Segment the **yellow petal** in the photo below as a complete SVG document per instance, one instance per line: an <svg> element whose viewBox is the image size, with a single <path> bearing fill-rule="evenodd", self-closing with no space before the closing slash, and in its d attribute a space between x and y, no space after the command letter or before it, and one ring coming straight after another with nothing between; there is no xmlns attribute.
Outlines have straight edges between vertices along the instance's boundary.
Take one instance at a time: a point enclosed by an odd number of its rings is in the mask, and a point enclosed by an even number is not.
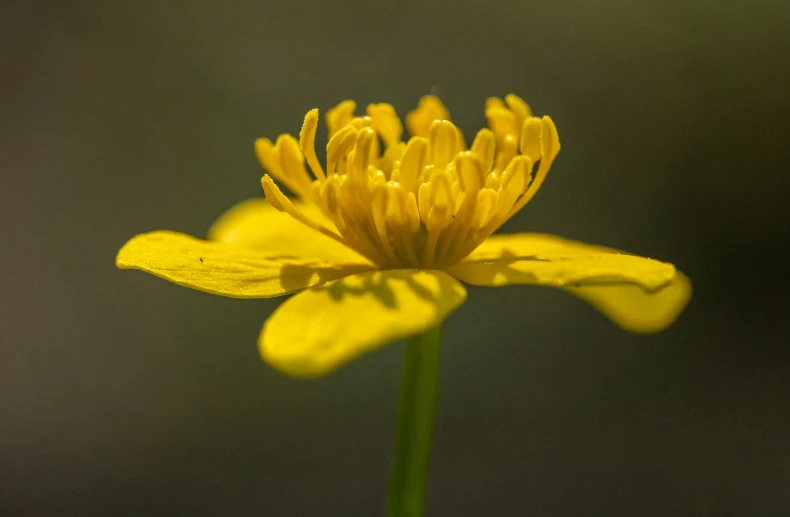
<svg viewBox="0 0 790 517"><path fill-rule="evenodd" d="M622 328L634 332L646 333L660 331L673 323L691 297L691 285L688 279L670 264L622 253L605 247L591 245L542 234L493 235L460 264L449 268L447 272L457 278L473 285L498 286L512 284L536 284L563 288L590 303Z"/></svg>
<svg viewBox="0 0 790 517"><path fill-rule="evenodd" d="M460 283L443 272L418 270L391 270L365 273L344 278L304 292L289 299L276 310L263 327L259 340L259 349L265 361L287 374L302 377L313 377L323 375L355 357L399 339L423 332L438 324L466 299L466 291Z"/></svg>
<svg viewBox="0 0 790 517"><path fill-rule="evenodd" d="M284 254L266 253L237 245L200 240L190 236L170 231L157 231L136 236L125 244L116 256L116 265L121 269L138 269L180 285L214 294L238 298L263 298L274 297L298 291L349 275L372 269L372 266L361 264L334 264L329 261L289 256Z"/></svg>
<svg viewBox="0 0 790 517"><path fill-rule="evenodd" d="M566 288L568 291L591 304L625 330L640 333L651 333L658 332L672 324L686 306L691 296L691 282L683 273L677 272L670 284L653 293L647 293L639 287L631 284L609 285L604 286L594 285L584 285Z"/></svg>
<svg viewBox="0 0 790 517"><path fill-rule="evenodd" d="M301 223L290 216L275 209L265 199L250 199L237 204L220 217L209 230L208 235L209 240L240 245L277 254L307 258L324 259L334 263L369 264L367 260L349 248ZM311 204L294 202L301 212L325 227L333 227L332 222L324 216L318 208Z"/></svg>

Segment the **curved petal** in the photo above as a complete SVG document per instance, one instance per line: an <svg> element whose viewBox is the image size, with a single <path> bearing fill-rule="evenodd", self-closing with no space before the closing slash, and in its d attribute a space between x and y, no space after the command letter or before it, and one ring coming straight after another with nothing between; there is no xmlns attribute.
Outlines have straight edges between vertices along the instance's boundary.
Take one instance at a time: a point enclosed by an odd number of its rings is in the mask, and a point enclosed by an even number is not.
<svg viewBox="0 0 790 517"><path fill-rule="evenodd" d="M516 234L491 237L463 262L448 269L448 273L461 280L474 285L497 286L512 284L536 284L563 288L590 303L622 328L634 332L646 333L659 331L671 325L691 298L691 285L687 277L675 269L673 265L654 260L626 254L606 247L591 245L542 234Z"/></svg>
<svg viewBox="0 0 790 517"><path fill-rule="evenodd" d="M369 264L368 260L349 248L303 224L290 216L273 208L269 202L261 198L242 201L223 214L208 231L208 240L242 245L248 247L297 257L323 259L334 262L346 263ZM333 224L314 205L295 202L301 212L326 227L332 228Z"/></svg>
<svg viewBox="0 0 790 517"><path fill-rule="evenodd" d="M349 275L373 269L365 264L334 264L328 261L309 258L305 259L284 255L267 254L237 245L205 241L183 234L167 231L157 231L136 236L125 244L116 256L116 265L121 269L138 269L180 285L214 294L238 298L263 298L274 297L298 291Z"/></svg>
<svg viewBox="0 0 790 517"><path fill-rule="evenodd" d="M323 375L355 357L399 339L422 332L438 324L466 299L466 289L451 276L439 271L409 270L390 270L364 273L347 277L301 293L284 302L265 323L259 338L259 349L264 360L285 373L300 377L313 377Z"/></svg>
<svg viewBox="0 0 790 517"><path fill-rule="evenodd" d="M644 333L659 332L673 323L688 303L691 296L691 282L683 273L677 272L669 284L655 292L646 292L641 288L632 284L608 285L585 285L565 289L591 304L620 327L631 332Z"/></svg>

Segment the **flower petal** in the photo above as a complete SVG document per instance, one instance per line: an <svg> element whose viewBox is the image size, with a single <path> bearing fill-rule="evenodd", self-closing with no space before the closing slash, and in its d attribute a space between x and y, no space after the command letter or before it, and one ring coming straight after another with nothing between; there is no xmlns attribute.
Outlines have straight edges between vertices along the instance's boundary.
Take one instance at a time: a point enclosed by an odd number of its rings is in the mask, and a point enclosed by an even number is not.
<svg viewBox="0 0 790 517"><path fill-rule="evenodd" d="M117 255L116 266L122 269L138 269L180 285L214 294L239 298L263 298L274 297L294 292L353 274L372 269L369 265L357 263L345 264L310 258L303 258L286 255L267 254L239 245L205 241L183 234L167 231L157 231L136 236L126 243Z"/></svg>
<svg viewBox="0 0 790 517"><path fill-rule="evenodd" d="M516 234L491 237L462 263L447 269L448 273L461 280L474 285L497 286L512 284L536 284L563 288L590 303L622 328L634 332L646 333L659 331L670 325L677 317L690 299L691 285L687 277L675 269L671 264L626 254L607 248L540 234Z"/></svg>
<svg viewBox="0 0 790 517"><path fill-rule="evenodd" d="M438 324L466 299L466 290L459 282L443 272L419 270L390 270L364 273L347 277L301 293L284 302L273 314L264 326L259 339L259 349L264 360L285 373L300 377L313 377L323 375L355 357L399 339L422 332Z"/></svg>
<svg viewBox="0 0 790 517"><path fill-rule="evenodd" d="M324 259L333 262L355 264L369 264L368 260L349 248L326 236L306 226L292 217L275 209L265 199L250 199L239 203L227 211L213 224L208 233L208 240L237 244L261 250L305 258ZM332 228L333 224L318 208L311 204L294 202L302 213L326 227Z"/></svg>
<svg viewBox="0 0 790 517"><path fill-rule="evenodd" d="M676 271L675 276L668 285L655 292L646 292L638 286L631 284L607 285L584 285L565 289L591 304L624 330L640 333L650 333L659 332L673 323L688 303L691 296L691 282L683 273Z"/></svg>

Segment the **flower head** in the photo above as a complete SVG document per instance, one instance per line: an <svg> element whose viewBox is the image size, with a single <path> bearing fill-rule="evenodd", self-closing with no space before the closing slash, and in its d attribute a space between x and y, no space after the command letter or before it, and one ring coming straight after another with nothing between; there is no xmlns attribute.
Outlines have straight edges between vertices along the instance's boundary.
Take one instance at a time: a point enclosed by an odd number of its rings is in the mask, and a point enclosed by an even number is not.
<svg viewBox="0 0 790 517"><path fill-rule="evenodd" d="M402 142L403 126L390 104L368 105L366 116L354 117L354 102L346 101L328 113L329 138L326 150L326 169L321 166L315 151L318 111L312 109L305 117L298 144L291 135L282 135L274 145L267 139L259 139L255 148L262 163L272 176L304 200L315 205L332 224L333 230L323 227L303 213L283 194L268 174L262 178L263 189L272 206L347 246L383 269L406 268L443 269L459 263L532 198L539 188L559 150L557 130L549 117L533 117L527 104L513 94L504 100L490 99L486 111L493 129L480 129L469 148L460 130L448 119L448 112L436 97L423 97L419 107L406 117L411 137L407 142ZM304 165L305 159L313 177Z"/></svg>
<svg viewBox="0 0 790 517"><path fill-rule="evenodd" d="M136 236L120 250L116 262L120 268L138 268L181 285L221 295L245 298L271 297L302 291L279 307L265 324L258 341L262 356L277 368L297 376L322 375L361 353L437 325L466 299L466 290L458 280L475 285L536 284L562 288L589 302L620 326L633 332L655 332L671 324L690 298L690 281L670 264L543 234L492 235L501 225L526 205L540 188L560 148L556 127L549 116L535 117L525 102L514 95L487 100L485 110L490 126L477 132L470 147L438 98L427 95L405 119L411 138L403 142L403 126L392 105L368 105L365 116L355 116L356 104L347 100L327 112L328 140L323 167L314 148L320 119L317 109L307 113L298 139L285 133L274 142L259 138L254 148L267 173L261 180L267 202L252 200L238 204L213 225L208 242L165 230ZM298 199L287 198L277 183L291 191Z"/></svg>

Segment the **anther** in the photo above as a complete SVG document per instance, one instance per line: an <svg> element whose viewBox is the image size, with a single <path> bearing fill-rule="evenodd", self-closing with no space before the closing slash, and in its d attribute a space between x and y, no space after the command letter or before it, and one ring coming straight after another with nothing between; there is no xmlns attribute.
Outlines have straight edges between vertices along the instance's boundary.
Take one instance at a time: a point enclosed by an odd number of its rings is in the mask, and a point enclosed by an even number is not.
<svg viewBox="0 0 790 517"><path fill-rule="evenodd" d="M501 141L508 136L517 138L519 129L514 113L506 108L487 108L485 114L489 122L489 126L496 136L498 141Z"/></svg>
<svg viewBox="0 0 790 517"><path fill-rule="evenodd" d="M532 116L531 110L527 103L522 99L514 94L508 94L505 98L505 102L510 109L515 115L518 121L523 121Z"/></svg>
<svg viewBox="0 0 790 517"><path fill-rule="evenodd" d="M316 178L321 179L325 179L324 171L316 155L315 148L315 137L319 118L317 109L313 109L306 114L300 134L299 146L306 159L307 162Z"/></svg>
<svg viewBox="0 0 790 517"><path fill-rule="evenodd" d="M367 107L367 114L372 120L372 127L382 138L388 148L393 146L400 142L403 131L403 127L394 109L391 105L384 103L372 104Z"/></svg>
<svg viewBox="0 0 790 517"><path fill-rule="evenodd" d="M335 173L338 164L353 148L356 142L357 136L357 130L350 126L346 126L334 134L327 145L327 176L330 177Z"/></svg>
<svg viewBox="0 0 790 517"><path fill-rule="evenodd" d="M473 153L478 157L481 163L482 170L487 173L492 170L495 153L495 142L494 135L489 129L485 128L478 132L472 144L471 151Z"/></svg>
<svg viewBox="0 0 790 517"><path fill-rule="evenodd" d="M535 117L531 117L524 120L520 141L520 150L522 154L530 157L535 162L541 159L541 133L542 123L540 118Z"/></svg>
<svg viewBox="0 0 790 517"><path fill-rule="evenodd" d="M408 143L401 159L398 181L406 191L415 192L422 170L427 158L428 140L421 137L412 137Z"/></svg>
<svg viewBox="0 0 790 517"><path fill-rule="evenodd" d="M351 100L346 100L326 112L326 121L330 138L338 131L347 125L354 117L354 112L356 109L356 103Z"/></svg>
<svg viewBox="0 0 790 517"><path fill-rule="evenodd" d="M485 227L495 214L497 194L495 190L488 188L484 188L478 192L477 202L474 215L473 222L475 229Z"/></svg>
<svg viewBox="0 0 790 517"><path fill-rule="evenodd" d="M311 180L304 166L304 158L295 139L289 135L283 135L277 139L277 146L279 150L280 165L282 174L288 181L284 183L297 194L303 195L309 192Z"/></svg>
<svg viewBox="0 0 790 517"><path fill-rule="evenodd" d="M456 127L450 121L444 120L437 120L432 123L430 130L429 149L430 161L436 167L446 167L452 160L456 153L457 139Z"/></svg>
<svg viewBox="0 0 790 517"><path fill-rule="evenodd" d="M528 189L511 211L509 216L511 216L520 209L533 198L541 186L550 168L560 149L560 144L556 127L550 117L544 116L540 121L540 160L537 172Z"/></svg>
<svg viewBox="0 0 790 517"><path fill-rule="evenodd" d="M429 231L438 231L447 227L453 219L455 200L452 195L452 184L450 175L444 171L436 171L432 177L431 182L433 188L430 193L429 208L423 221Z"/></svg>
<svg viewBox="0 0 790 517"><path fill-rule="evenodd" d="M437 97L432 95L428 95L421 98L416 109L408 113L406 117L406 124L411 136L429 137L431 124L436 120L449 120L449 112Z"/></svg>
<svg viewBox="0 0 790 517"><path fill-rule="evenodd" d="M465 193L475 195L481 189L483 181L483 172L479 157L472 152L467 151L463 153L458 154L455 159L455 165L458 176L460 188Z"/></svg>
<svg viewBox="0 0 790 517"><path fill-rule="evenodd" d="M507 135L499 142L500 144L496 157L494 171L499 172L504 171L513 158L518 154L518 143L513 135Z"/></svg>

